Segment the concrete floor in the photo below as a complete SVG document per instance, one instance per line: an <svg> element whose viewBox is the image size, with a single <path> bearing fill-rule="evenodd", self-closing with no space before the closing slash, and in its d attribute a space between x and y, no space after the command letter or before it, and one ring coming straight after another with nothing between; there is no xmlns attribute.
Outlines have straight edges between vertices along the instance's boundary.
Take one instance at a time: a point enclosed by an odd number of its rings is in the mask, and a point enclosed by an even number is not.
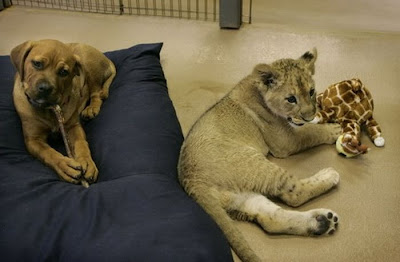
<svg viewBox="0 0 400 262"><path fill-rule="evenodd" d="M92 45L103 51L125 48L140 43L165 42L161 56L172 99L185 134L199 115L220 98L238 81L252 70L253 66L260 62L269 62L282 57L298 57L315 46L319 52L315 77L317 90L321 91L330 84L353 77L359 77L371 91L375 101L375 117L381 125L386 142L385 148L375 148L366 136L362 140L372 148L368 154L354 159L345 159L338 156L334 146L321 146L285 159L271 159L295 175L305 177L324 167L333 166L341 175L341 185L329 193L302 206L299 210L323 207L335 210L341 217L340 229L334 236L323 238L310 238L270 235L266 234L257 226L237 221L237 226L241 229L258 254L269 261L400 261L398 247L400 243L400 175L400 139L398 132L400 125L400 19L396 13L400 8L400 2L387 0L374 3L370 1L338 1L322 4L315 0L304 1L301 6L292 0L269 1L268 6L260 0L254 0L253 25L246 24L239 30L220 30L217 23L152 17L102 15L12 7L0 12L0 55L6 55L16 45L29 39L54 38L67 42L84 42Z"/></svg>

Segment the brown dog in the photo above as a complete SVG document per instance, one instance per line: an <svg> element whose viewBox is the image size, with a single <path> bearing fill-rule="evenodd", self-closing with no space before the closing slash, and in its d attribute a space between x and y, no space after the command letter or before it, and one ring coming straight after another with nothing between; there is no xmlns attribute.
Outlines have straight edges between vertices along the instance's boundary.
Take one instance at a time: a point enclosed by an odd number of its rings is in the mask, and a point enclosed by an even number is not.
<svg viewBox="0 0 400 262"><path fill-rule="evenodd" d="M15 78L13 95L15 107L21 119L25 143L28 151L33 155L55 170L61 179L71 183L78 184L82 174L89 183L97 181L98 171L92 158L85 134L80 122L80 116L91 119L99 113L103 98L107 98L109 87L116 73L116 69L112 62L99 51L92 47L81 44L65 44L55 40L41 40L39 41L27 41L14 48L11 52L11 59L17 71ZM59 131L58 123L54 114L49 108L56 105L60 106L64 116L64 126L70 141L74 159L66 157L49 146L46 139L50 133Z"/></svg>

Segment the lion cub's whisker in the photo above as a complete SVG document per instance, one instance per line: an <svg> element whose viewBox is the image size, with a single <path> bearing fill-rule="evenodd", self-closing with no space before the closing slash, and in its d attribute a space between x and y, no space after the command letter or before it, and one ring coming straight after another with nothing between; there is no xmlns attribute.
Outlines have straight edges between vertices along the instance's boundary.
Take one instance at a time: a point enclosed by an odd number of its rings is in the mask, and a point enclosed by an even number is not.
<svg viewBox="0 0 400 262"><path fill-rule="evenodd" d="M73 158L74 158L73 154L70 147L68 137L64 127L64 119L62 114L62 110L60 106L59 105L56 105L48 107L54 112L54 113L57 119L59 127L65 146L65 147L68 157ZM83 178L81 178L80 181L83 187L87 188L89 187L89 183Z"/></svg>

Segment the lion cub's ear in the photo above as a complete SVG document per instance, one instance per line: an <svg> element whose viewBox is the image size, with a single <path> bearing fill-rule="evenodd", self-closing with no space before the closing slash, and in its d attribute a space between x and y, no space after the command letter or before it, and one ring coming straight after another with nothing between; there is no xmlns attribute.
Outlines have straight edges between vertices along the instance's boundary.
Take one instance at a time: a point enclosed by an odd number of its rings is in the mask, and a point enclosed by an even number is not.
<svg viewBox="0 0 400 262"><path fill-rule="evenodd" d="M268 87L275 87L278 83L279 75L270 65L264 64L259 64L254 68L253 73L258 75L260 76L263 83Z"/></svg>
<svg viewBox="0 0 400 262"><path fill-rule="evenodd" d="M302 55L299 59L304 65L305 69L309 71L313 76L315 72L315 62L317 58L317 49L314 47L312 50L307 52Z"/></svg>

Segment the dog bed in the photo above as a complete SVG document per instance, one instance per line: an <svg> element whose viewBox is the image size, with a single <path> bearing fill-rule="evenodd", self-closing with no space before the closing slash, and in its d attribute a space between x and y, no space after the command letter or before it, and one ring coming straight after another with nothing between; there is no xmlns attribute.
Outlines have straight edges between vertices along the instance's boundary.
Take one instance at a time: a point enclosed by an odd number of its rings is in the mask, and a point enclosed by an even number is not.
<svg viewBox="0 0 400 262"><path fill-rule="evenodd" d="M137 45L130 48L106 53L116 66L117 74L110 88L110 95L103 105L99 115L84 125L93 158L99 170L99 180L88 189L60 181L55 172L30 155L25 149L20 120L13 106L12 97L13 80L15 71L8 56L0 56L0 261L174 261L208 261L232 261L230 248L220 230L207 214L183 192L177 180L176 167L183 136L173 105L168 95L168 91L159 56L162 43ZM53 137L49 143L59 151L65 153L61 137Z"/></svg>

